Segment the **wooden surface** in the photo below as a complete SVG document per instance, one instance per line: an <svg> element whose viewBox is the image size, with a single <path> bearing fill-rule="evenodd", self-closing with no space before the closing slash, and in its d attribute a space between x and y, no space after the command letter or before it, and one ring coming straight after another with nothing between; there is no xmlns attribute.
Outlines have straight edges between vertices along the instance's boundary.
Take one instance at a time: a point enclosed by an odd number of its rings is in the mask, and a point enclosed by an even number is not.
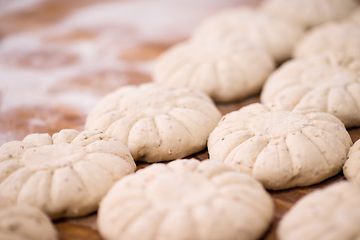
<svg viewBox="0 0 360 240"><path fill-rule="evenodd" d="M154 59L169 46L187 37L193 28L200 20L213 12L225 7L243 4L249 4L255 6L259 1L238 1L234 0L224 1L201 1L203 5L199 4L194 7L183 4L181 9L182 13L192 12L193 24L185 23L181 16L165 26L149 22L151 33L147 32L147 21L134 22L131 16L115 26L110 26L110 32L115 29L117 34L105 48L116 51L115 67L110 69L105 67L99 69L97 64L76 65L78 55L64 55L61 49L57 52L50 51L45 47L60 43L62 47L73 43L92 44L99 39L99 35L107 37L96 28L73 27L65 24L65 31L61 32L62 21L68 19L79 10L94 3L106 3L100 0L53 0L43 2L36 6L0 16L0 41L7 41L13 37L24 40L25 44L7 54L0 54L0 95L0 107L0 144L13 140L20 140L29 133L40 132L47 132L51 134L65 128L74 128L82 131L87 114L95 102L103 96L117 87L128 84L139 84L151 81L151 65ZM275 215L273 223L262 239L275 240L276 227L283 214L287 212L297 200L307 194L344 178L341 173L315 186L297 188L281 191L269 191L275 204ZM96 227L96 213L87 216L74 219L64 219L54 222L61 240L97 240L101 239ZM137 14L136 19L153 17L149 11L154 11L154 16L165 1L154 1L153 9L150 1L118 1L131 10L130 14ZM257 95L238 102L227 104L217 104L223 114L236 110L245 105L260 101ZM76 74L64 75L63 79L60 75L67 71L69 66L75 66L82 70ZM26 51L26 41L41 43L37 50ZM360 138L360 128L348 129L354 142ZM207 159L209 153L205 150L190 157L201 159ZM78 96L81 101L72 101L64 100L67 92L74 92L70 97ZM170 15L176 17L175 10L170 5L165 10ZM62 61L51 64L54 55L61 56ZM138 169L145 167L149 164L139 163ZM54 33L50 29L60 29L59 32ZM120 50L116 49L119 45L123 46ZM59 80L51 82L52 77ZM204 6L211 5L205 11ZM144 11L144 6L149 9ZM35 59L40 59L38 64Z"/></svg>

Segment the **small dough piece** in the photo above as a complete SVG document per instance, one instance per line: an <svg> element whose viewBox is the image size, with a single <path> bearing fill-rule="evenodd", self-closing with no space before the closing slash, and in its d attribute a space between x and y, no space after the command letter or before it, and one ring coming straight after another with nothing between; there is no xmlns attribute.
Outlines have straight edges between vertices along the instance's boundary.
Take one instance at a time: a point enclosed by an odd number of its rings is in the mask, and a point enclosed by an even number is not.
<svg viewBox="0 0 360 240"><path fill-rule="evenodd" d="M0 147L0 196L13 203L25 204L37 207L44 211L53 219L64 217L76 217L85 215L96 210L101 199L116 181L126 175L134 172L136 168L134 161L128 149L121 142L117 141L98 131L85 131L80 133L75 130L65 129L51 136L47 134L30 134L21 141L7 142Z"/></svg>
<svg viewBox="0 0 360 240"><path fill-rule="evenodd" d="M207 94L216 102L229 102L241 99L259 92L265 80L275 68L274 60L265 50L245 39L242 37L234 36L220 41L196 42L184 42L177 44L166 51L156 60L154 71L154 81L161 84L181 86L200 90Z"/></svg>
<svg viewBox="0 0 360 240"><path fill-rule="evenodd" d="M317 112L304 113L287 111L277 111L270 107L259 103L255 103L244 107L237 111L232 112L224 116L209 137L208 148L210 159L218 159L231 166L238 171L250 174L258 180L268 189L277 190L310 185L318 183L340 172L345 161L347 152L352 144L352 140L341 121L329 113Z"/></svg>
<svg viewBox="0 0 360 240"><path fill-rule="evenodd" d="M343 170L344 176L349 180L354 181L360 184L360 140L357 140L354 144L350 149L348 153L348 157L344 165Z"/></svg>
<svg viewBox="0 0 360 240"><path fill-rule="evenodd" d="M129 240L147 239L152 240L204 240L257 239L262 236L272 221L274 208L271 198L260 183L250 176L239 173L219 161L205 160L201 162L193 159L189 160L178 159L167 164L154 164L131 175L117 182L102 200L98 212L98 223L99 231L106 240L124 239Z"/></svg>
<svg viewBox="0 0 360 240"><path fill-rule="evenodd" d="M264 86L260 96L261 102L265 104L273 103L279 110L287 110L304 111L315 110L325 112L332 114L338 118L344 123L346 127L360 126L360 99L359 95L360 89L360 78L358 77L360 72L360 60L347 55L328 52L328 55L313 55L307 58L288 61L278 69L269 77Z"/></svg>
<svg viewBox="0 0 360 240"><path fill-rule="evenodd" d="M221 117L221 114L211 99L205 94L199 91L175 86L164 86L152 83L136 86L125 86L105 96L94 108L88 116L86 123L85 128L89 130L99 130L123 142L129 149L134 159L149 162L156 162L170 160L187 156L202 150L206 147L207 137L214 128Z"/></svg>
<svg viewBox="0 0 360 240"><path fill-rule="evenodd" d="M277 62L282 62L290 57L297 42L303 34L304 30L302 27L274 17L265 13L246 7L239 7L237 8L226 9L205 20L198 28L196 28L192 37L194 41L199 41L199 44L208 41L218 41L222 38L230 37L235 34L241 35L245 38L264 47Z"/></svg>
<svg viewBox="0 0 360 240"><path fill-rule="evenodd" d="M340 22L331 22L317 26L306 33L298 43L295 48L293 54L294 58L299 58L309 56L315 54L320 54L329 51L341 52L350 53L350 54L354 51L359 51L360 41L360 27L356 23L349 21L344 21Z"/></svg>
<svg viewBox="0 0 360 240"><path fill-rule="evenodd" d="M354 183L345 181L341 181L324 188L326 189L317 190L301 198L284 216L280 222L277 231L277 239L282 240L301 240L305 239L310 240L351 240L360 238L360 230L359 226L360 218L360 186Z"/></svg>
<svg viewBox="0 0 360 240"><path fill-rule="evenodd" d="M282 19L299 25L305 27L310 27L330 21L337 20L347 17L354 9L358 4L356 0L265 0L260 7L260 10Z"/></svg>
<svg viewBox="0 0 360 240"><path fill-rule="evenodd" d="M24 205L13 205L5 199L0 197L0 239L7 240L54 240L58 239L57 233L51 221L46 214L39 209L35 207Z"/></svg>

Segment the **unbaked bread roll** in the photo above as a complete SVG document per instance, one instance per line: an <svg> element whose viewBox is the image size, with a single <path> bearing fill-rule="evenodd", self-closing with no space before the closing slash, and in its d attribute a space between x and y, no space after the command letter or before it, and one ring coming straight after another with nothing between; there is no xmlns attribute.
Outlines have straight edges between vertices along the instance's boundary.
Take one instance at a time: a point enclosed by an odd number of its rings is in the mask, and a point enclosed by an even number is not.
<svg viewBox="0 0 360 240"><path fill-rule="evenodd" d="M349 180L354 181L360 184L360 140L357 140L354 144L350 149L348 153L348 157L344 165L343 170L344 176Z"/></svg>
<svg viewBox="0 0 360 240"><path fill-rule="evenodd" d="M341 181L323 189L315 191L303 197L284 215L279 224L277 231L277 239L282 240L333 240L339 240L337 239L348 240L359 239L360 235L360 230L359 226L360 218L360 185L345 181Z"/></svg>
<svg viewBox="0 0 360 240"><path fill-rule="evenodd" d="M57 233L51 221L45 213L38 209L38 208L26 205L13 205L8 201L0 196L0 239L7 240L54 240L58 239Z"/></svg>
<svg viewBox="0 0 360 240"><path fill-rule="evenodd" d="M331 113L342 121L346 127L360 126L360 80L359 76L360 70L360 63L359 59L339 55L333 54L326 55L321 56L313 55L309 58L292 60L286 63L273 73L266 82L260 96L261 103L273 103L279 110L286 110L305 111L314 110Z"/></svg>
<svg viewBox="0 0 360 240"><path fill-rule="evenodd" d="M161 84L180 86L200 90L207 94L216 102L229 102L241 99L259 92L264 82L269 75L275 68L274 60L265 50L243 38L238 36L234 36L213 42L183 42L175 45L161 55L156 61L154 69L154 81Z"/></svg>
<svg viewBox="0 0 360 240"><path fill-rule="evenodd" d="M153 83L149 83L138 86L125 86L107 95L96 105L87 118L85 127L89 130L100 130L121 141L129 148L131 153L135 160L140 160L148 162L156 162L170 160L187 156L197 152L205 148L208 136L222 116L211 99L205 94L199 91L181 87L169 86L163 86Z"/></svg>
<svg viewBox="0 0 360 240"><path fill-rule="evenodd" d="M224 10L207 19L197 28L196 28L192 37L194 41L204 42L209 41L217 42L222 38L230 37L235 34L238 34L249 40L258 44L266 49L278 63L287 59L291 56L294 46L303 34L304 32L303 28L295 24L290 23L254 9L243 7L238 7Z"/></svg>
<svg viewBox="0 0 360 240"><path fill-rule="evenodd" d="M340 22L331 22L324 24L318 26L312 29L303 35L302 39L298 42L294 50L293 56L296 58L306 57L315 54L320 54L329 51L350 53L354 51L358 51L360 44L360 26L355 23L351 21L344 21Z"/></svg>
<svg viewBox="0 0 360 240"><path fill-rule="evenodd" d="M117 182L108 193L101 202L98 213L98 223L99 231L104 238L108 240L122 239L131 240L145 239L152 240L212 240L244 239L249 240L260 238L272 222L274 207L270 196L264 189L260 183L250 176L239 173L219 161L206 160L201 162L193 160L179 160L173 161L168 164L154 164L131 175Z"/></svg>
<svg viewBox="0 0 360 240"><path fill-rule="evenodd" d="M35 206L43 210L53 219L64 217L77 217L96 211L99 202L114 182L126 175L135 171L136 167L133 159L129 151L121 142L117 141L98 131L88 131L80 132L68 129L55 134L51 137L47 134L30 134L21 141L13 141L3 144L0 148L0 196L14 203L20 203Z"/></svg>
<svg viewBox="0 0 360 240"><path fill-rule="evenodd" d="M319 24L334 20L338 20L344 18L350 14L358 4L356 0L265 0L260 7L261 11L271 14L275 16L283 19L287 21L292 22L305 27L312 27Z"/></svg>
<svg viewBox="0 0 360 240"><path fill-rule="evenodd" d="M211 159L218 159L231 166L238 171L250 174L258 180L268 189L277 190L310 185L318 183L340 172L345 161L347 152L352 144L352 141L342 122L331 114L320 112L311 112L307 114L289 111L275 111L272 107L256 103L244 107L237 111L232 112L224 116L208 138L208 150Z"/></svg>

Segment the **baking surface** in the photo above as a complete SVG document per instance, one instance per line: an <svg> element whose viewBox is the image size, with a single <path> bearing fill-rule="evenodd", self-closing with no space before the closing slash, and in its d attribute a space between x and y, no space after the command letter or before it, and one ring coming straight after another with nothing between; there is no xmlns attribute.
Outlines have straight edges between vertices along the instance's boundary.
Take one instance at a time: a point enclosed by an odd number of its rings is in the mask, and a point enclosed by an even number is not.
<svg viewBox="0 0 360 240"><path fill-rule="evenodd" d="M241 5L255 6L262 0L119 0L115 1L89 0L0 0L0 145L8 141L21 140L29 133L47 133L52 134L66 128L83 129L86 116L97 101L103 96L121 86L129 84L139 84L151 81L151 76L153 60L163 51L173 44L187 38L198 23L206 17L222 8ZM299 199L310 192L345 178L341 173L321 183L310 187L270 192L275 204L275 218L271 227L262 239L276 240L275 231L280 218ZM97 231L96 220L96 213L82 218L57 220L55 224L61 240L97 240L101 239ZM257 95L238 102L217 105L223 114L236 110L245 105L260 101ZM353 142L360 138L360 128L349 129ZM208 155L206 150L192 156L198 159L207 159ZM140 163L138 168L147 167L146 163Z"/></svg>

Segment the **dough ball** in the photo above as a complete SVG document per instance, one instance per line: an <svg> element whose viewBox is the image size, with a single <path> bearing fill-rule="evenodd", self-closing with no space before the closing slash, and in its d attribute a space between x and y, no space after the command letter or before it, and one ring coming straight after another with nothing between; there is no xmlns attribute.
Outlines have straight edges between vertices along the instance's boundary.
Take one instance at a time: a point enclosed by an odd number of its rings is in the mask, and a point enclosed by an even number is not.
<svg viewBox="0 0 360 240"><path fill-rule="evenodd" d="M14 203L26 204L38 207L44 211L53 219L64 217L76 217L85 215L96 210L101 199L115 182L126 175L135 171L136 167L129 151L121 142L117 141L98 131L85 131L80 133L75 130L65 129L51 136L47 134L32 134L25 137L23 141L14 141L3 144L0 148L0 196Z"/></svg>
<svg viewBox="0 0 360 240"><path fill-rule="evenodd" d="M5 199L0 197L0 239L9 240L54 240L58 239L57 233L51 221L46 214L39 209L38 208L26 205L13 205Z"/></svg>
<svg viewBox="0 0 360 240"><path fill-rule="evenodd" d="M315 54L320 54L329 51L351 53L354 51L359 51L360 41L360 27L353 22L349 21L344 21L340 22L331 22L317 26L306 33L300 40L296 46L293 54L295 58L299 58L309 56Z"/></svg>
<svg viewBox="0 0 360 240"><path fill-rule="evenodd" d="M238 7L224 10L205 20L194 32L193 39L201 44L201 42L212 41L217 42L222 38L230 37L235 34L240 35L254 43L257 43L259 46L264 47L277 62L281 62L289 58L293 51L294 46L304 33L304 29L297 25L277 18L263 12L258 11L254 9L243 7Z"/></svg>
<svg viewBox="0 0 360 240"><path fill-rule="evenodd" d="M182 42L172 47L161 55L156 61L154 69L154 81L161 84L187 87L200 90L207 94L216 102L229 102L241 99L260 92L263 83L275 67L272 57L263 49L241 37L234 36L231 38L227 38L217 42L209 42L205 43L197 42Z"/></svg>
<svg viewBox="0 0 360 240"><path fill-rule="evenodd" d="M334 20L338 20L344 18L350 14L358 4L356 0L265 0L260 7L261 11L268 13L285 20L299 25L305 27L312 27L319 24Z"/></svg>
<svg viewBox="0 0 360 240"><path fill-rule="evenodd" d="M336 240L341 239L345 240L358 239L360 235L360 230L359 226L360 218L360 186L351 182L341 181L323 189L315 191L303 197L284 215L279 224L276 237L280 240L292 239L293 240L300 240L304 239L311 240Z"/></svg>
<svg viewBox="0 0 360 240"><path fill-rule="evenodd" d="M154 164L131 175L117 182L101 202L98 214L98 225L101 235L108 240L122 239L133 240L141 239L164 240L181 240L220 239L224 240L237 239L257 239L262 236L272 222L274 207L270 196L264 189L260 183L250 176L235 171L219 161L206 160L201 162L192 159L190 160L176 160L166 164Z"/></svg>
<svg viewBox="0 0 360 240"><path fill-rule="evenodd" d="M86 129L91 130L99 130L123 142L129 148L134 159L149 162L156 162L170 160L187 156L202 150L206 147L207 138L221 117L221 114L211 99L205 94L199 91L181 87L169 86L163 86L152 83L136 86L125 86L107 95L97 104L89 115L86 121Z"/></svg>
<svg viewBox="0 0 360 240"><path fill-rule="evenodd" d="M268 79L264 85L260 97L261 103L272 103L280 110L307 111L314 110L325 112L332 114L338 118L344 123L346 127L360 126L360 97L358 93L360 92L360 78L358 77L360 72L360 60L346 56L337 58L335 53L328 55L316 55L303 59L298 59L292 60L286 63L274 72Z"/></svg>
<svg viewBox="0 0 360 240"><path fill-rule="evenodd" d="M344 176L349 180L354 181L355 181L360 184L360 140L357 140L354 144L350 149L348 153L348 158L345 163L343 169Z"/></svg>
<svg viewBox="0 0 360 240"><path fill-rule="evenodd" d="M347 152L352 144L352 140L340 120L328 113L318 112L303 113L290 111L277 111L270 107L256 102L224 116L209 137L208 144L210 159L218 159L231 166L238 171L247 173L253 176L258 180L268 189L277 190L310 185L318 183L340 172L345 161Z"/></svg>

